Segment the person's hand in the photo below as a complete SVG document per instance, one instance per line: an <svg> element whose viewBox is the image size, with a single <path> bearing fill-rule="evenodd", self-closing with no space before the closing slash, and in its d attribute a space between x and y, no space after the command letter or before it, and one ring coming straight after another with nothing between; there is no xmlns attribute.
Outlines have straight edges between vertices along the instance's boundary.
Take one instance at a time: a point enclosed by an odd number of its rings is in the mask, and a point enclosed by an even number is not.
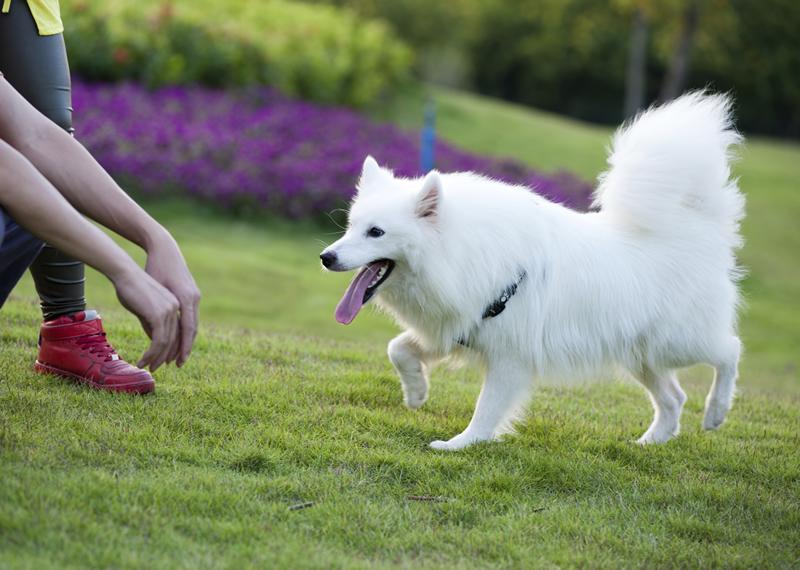
<svg viewBox="0 0 800 570"><path fill-rule="evenodd" d="M0 74L0 192L2 206L19 223L37 237L99 270L113 282L124 306L138 315L152 342L140 363L154 369L166 362L176 361L180 367L189 355L197 330L197 309L200 295L177 245L169 234L125 193L81 145L27 102ZM146 250L148 254L146 273L136 266L132 259L102 231L85 220L76 210Z"/></svg>
<svg viewBox="0 0 800 570"><path fill-rule="evenodd" d="M147 251L148 255L145 269L149 275L173 294L179 303L180 313L180 321L179 326L180 342L174 347L174 351L168 355L166 362L177 360L177 366L181 367L189 357L198 329L198 307L201 295L176 242L165 230L158 240L151 244Z"/></svg>
<svg viewBox="0 0 800 570"><path fill-rule="evenodd" d="M130 270L112 280L121 304L139 318L143 328L152 341L136 366L149 367L152 372L168 361L180 346L179 311L179 303L175 296L138 267L134 265Z"/></svg>

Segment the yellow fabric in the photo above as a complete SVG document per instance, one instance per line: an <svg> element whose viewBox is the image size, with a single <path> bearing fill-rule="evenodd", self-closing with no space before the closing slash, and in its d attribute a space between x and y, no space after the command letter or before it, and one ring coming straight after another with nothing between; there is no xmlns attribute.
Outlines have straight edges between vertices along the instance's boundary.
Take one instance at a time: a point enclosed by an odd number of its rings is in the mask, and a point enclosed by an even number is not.
<svg viewBox="0 0 800 570"><path fill-rule="evenodd" d="M44 36L57 34L63 32L63 24L60 15L60 11L59 0L27 0L28 5L35 21L40 35ZM2 13L8 13L10 9L11 0L3 0L2 9ZM25 0L16 0L18 2Z"/></svg>

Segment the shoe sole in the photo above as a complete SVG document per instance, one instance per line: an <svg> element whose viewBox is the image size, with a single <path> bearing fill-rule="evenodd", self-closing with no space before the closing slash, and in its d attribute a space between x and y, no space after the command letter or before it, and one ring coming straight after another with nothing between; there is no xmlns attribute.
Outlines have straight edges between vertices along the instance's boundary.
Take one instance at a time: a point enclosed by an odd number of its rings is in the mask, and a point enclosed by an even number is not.
<svg viewBox="0 0 800 570"><path fill-rule="evenodd" d="M155 391L155 383L151 380L139 381L126 384L118 384L111 386L100 384L94 381L71 372L67 371L42 363L37 360L34 366L34 370L40 373L55 375L74 380L86 385L94 389L108 391L141 394L147 394Z"/></svg>

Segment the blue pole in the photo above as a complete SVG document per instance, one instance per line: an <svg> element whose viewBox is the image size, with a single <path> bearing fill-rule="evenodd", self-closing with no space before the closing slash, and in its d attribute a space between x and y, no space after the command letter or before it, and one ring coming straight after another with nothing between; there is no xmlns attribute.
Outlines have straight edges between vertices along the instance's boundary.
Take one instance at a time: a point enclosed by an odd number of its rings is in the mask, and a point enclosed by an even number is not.
<svg viewBox="0 0 800 570"><path fill-rule="evenodd" d="M420 169L423 174L429 173L435 166L435 120L436 110L434 100L428 99L425 104L424 119L423 127L421 132L420 151Z"/></svg>

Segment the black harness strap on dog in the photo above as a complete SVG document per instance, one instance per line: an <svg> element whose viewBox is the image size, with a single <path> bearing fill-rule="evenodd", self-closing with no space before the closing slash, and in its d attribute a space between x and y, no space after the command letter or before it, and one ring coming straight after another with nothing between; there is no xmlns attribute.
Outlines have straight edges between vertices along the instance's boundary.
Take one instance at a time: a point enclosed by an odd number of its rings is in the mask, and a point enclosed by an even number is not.
<svg viewBox="0 0 800 570"><path fill-rule="evenodd" d="M496 317L502 313L505 309L507 304L517 291L519 287L528 274L523 269L520 273L516 281L507 286L498 297L487 306L482 315L483 320ZM469 346L468 339L462 336L456 342L464 346Z"/></svg>

